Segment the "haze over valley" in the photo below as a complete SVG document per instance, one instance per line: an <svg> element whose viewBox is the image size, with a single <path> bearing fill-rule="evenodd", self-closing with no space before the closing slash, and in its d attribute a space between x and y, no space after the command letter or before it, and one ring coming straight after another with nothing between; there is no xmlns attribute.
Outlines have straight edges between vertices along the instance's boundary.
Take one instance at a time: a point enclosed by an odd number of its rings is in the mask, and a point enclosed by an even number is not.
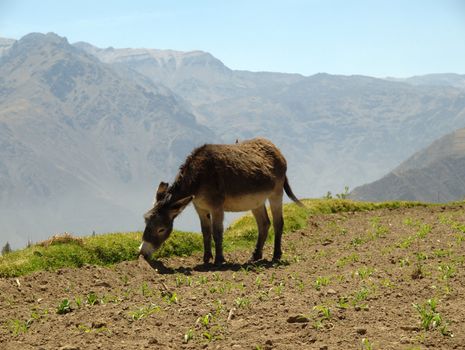
<svg viewBox="0 0 465 350"><path fill-rule="evenodd" d="M300 197L322 197L327 191L342 192L345 186L353 188L379 179L413 155L441 137L465 126L465 76L456 74L434 74L423 76L383 79L357 75L332 75L323 73L309 76L271 72L256 72L232 70L211 54L203 51L182 52L169 50L100 48L84 42L71 44L64 38L52 33L45 34L31 33L18 40L0 39L0 215L1 245L9 241L14 248L24 246L28 240L37 241L63 231L81 234L142 229L142 215L151 203L155 188L160 181L172 181L181 163L193 148L204 143L227 143L259 136L268 138L281 148L288 161L288 177L295 193ZM199 231L198 219L189 215L185 213L182 228ZM448 188L443 200L458 199L449 193L463 196L463 192Z"/></svg>

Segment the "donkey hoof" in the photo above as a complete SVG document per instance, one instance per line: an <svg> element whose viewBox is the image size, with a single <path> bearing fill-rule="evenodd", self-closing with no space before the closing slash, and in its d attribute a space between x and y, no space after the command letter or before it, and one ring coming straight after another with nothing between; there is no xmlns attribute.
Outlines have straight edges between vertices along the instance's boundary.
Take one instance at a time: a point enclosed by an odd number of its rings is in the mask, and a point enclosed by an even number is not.
<svg viewBox="0 0 465 350"><path fill-rule="evenodd" d="M261 260L262 260L263 256L261 255L263 254L253 253L252 257L250 258L249 262L255 262Z"/></svg>
<svg viewBox="0 0 465 350"><path fill-rule="evenodd" d="M203 260L204 264L207 265L208 265L213 257L211 254L207 254L209 255L204 255Z"/></svg>
<svg viewBox="0 0 465 350"><path fill-rule="evenodd" d="M282 254L275 254L277 255L273 255L272 262L277 263L275 262L280 262L281 260Z"/></svg>
<svg viewBox="0 0 465 350"><path fill-rule="evenodd" d="M219 257L216 257L214 263L214 265L219 266L221 266L225 261L225 260L223 256Z"/></svg>

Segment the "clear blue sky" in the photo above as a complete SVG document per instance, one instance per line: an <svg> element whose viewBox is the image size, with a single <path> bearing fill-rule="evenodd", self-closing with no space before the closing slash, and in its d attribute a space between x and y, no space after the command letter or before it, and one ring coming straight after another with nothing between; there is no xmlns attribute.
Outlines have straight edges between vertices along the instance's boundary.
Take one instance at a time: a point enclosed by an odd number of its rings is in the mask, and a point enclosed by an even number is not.
<svg viewBox="0 0 465 350"><path fill-rule="evenodd" d="M465 74L465 0L387 0L383 1L317 0L164 0L131 1L69 0L0 0L0 36L17 39L30 32L53 32L66 37L70 42L85 41L100 47L141 47L182 50L202 50L210 52L231 68L258 71L294 72L309 75L320 72L336 74L362 74L380 77L389 76L402 77L421 74L451 72Z"/></svg>

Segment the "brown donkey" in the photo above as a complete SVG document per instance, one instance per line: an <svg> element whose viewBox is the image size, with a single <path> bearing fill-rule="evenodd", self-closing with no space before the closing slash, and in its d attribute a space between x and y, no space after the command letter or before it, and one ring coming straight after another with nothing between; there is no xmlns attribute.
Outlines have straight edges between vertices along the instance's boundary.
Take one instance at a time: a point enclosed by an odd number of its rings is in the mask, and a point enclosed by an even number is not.
<svg viewBox="0 0 465 350"><path fill-rule="evenodd" d="M270 223L264 202L268 199L270 204L275 234L273 260L279 260L282 254L281 241L283 226L282 203L284 190L289 197L298 204L303 205L292 192L286 176L286 161L279 149L266 139L258 138L230 145L221 145L207 144L193 150L181 167L172 185L161 182L158 188L153 208L144 215L146 226L143 235L143 240L139 252L147 259L167 239L172 231L174 218L192 201L200 219L204 248L204 263L209 263L212 258L212 235L215 242L215 264L220 266L224 261L222 242L224 211L234 212L252 210L258 226L258 238L252 258L253 262L262 259L262 250L267 237Z"/></svg>

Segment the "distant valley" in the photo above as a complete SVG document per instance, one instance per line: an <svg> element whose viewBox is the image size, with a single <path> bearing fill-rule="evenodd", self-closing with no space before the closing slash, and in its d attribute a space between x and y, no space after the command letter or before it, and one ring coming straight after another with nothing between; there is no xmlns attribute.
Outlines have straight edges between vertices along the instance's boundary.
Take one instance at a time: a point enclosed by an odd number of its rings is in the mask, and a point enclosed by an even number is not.
<svg viewBox="0 0 465 350"><path fill-rule="evenodd" d="M53 33L45 34L32 33L18 40L0 39L0 215L1 245L8 240L15 247L23 246L28 239L36 241L58 232L68 231L82 233L140 229L142 225L142 214L150 205L155 186L162 180L172 180L180 164L192 148L206 142L232 142L257 136L267 137L277 144L288 159L289 177L295 193L301 197L321 196L328 191L341 192L346 184L351 188L379 179L409 157L442 136L465 126L465 75L439 74L402 79L380 79L363 76L343 76L324 74L308 75L237 71L227 68L219 59L204 51L180 52L167 50L98 48L88 43L69 44L67 40ZM185 225L197 230L195 217Z"/></svg>

